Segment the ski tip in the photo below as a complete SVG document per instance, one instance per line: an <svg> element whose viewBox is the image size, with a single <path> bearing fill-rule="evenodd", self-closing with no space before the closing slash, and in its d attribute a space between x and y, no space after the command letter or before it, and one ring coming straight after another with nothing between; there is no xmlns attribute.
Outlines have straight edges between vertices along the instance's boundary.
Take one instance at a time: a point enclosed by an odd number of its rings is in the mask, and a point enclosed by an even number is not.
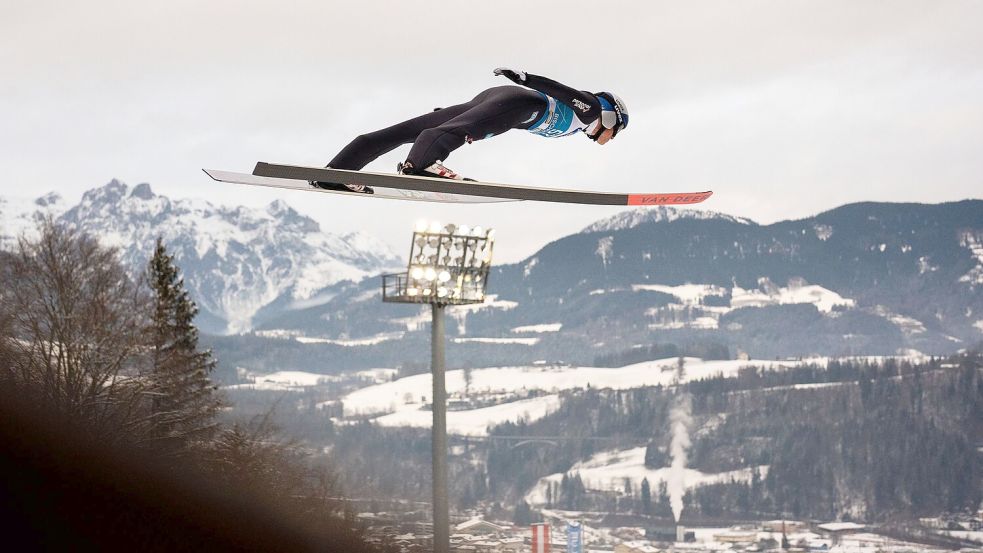
<svg viewBox="0 0 983 553"><path fill-rule="evenodd" d="M202 171L211 178L216 181L220 180L216 178L210 171L210 170L202 168Z"/></svg>
<svg viewBox="0 0 983 553"><path fill-rule="evenodd" d="M676 205L693 204L703 202L713 194L712 190L702 192L678 193L642 194L629 194L627 205L639 206L660 205Z"/></svg>

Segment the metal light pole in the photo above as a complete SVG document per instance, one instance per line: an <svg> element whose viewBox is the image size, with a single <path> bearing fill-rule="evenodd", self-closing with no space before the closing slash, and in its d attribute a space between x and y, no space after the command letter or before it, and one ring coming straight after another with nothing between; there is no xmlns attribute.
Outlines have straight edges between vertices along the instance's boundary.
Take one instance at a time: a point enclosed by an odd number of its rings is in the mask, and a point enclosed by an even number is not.
<svg viewBox="0 0 983 553"><path fill-rule="evenodd" d="M484 302L493 246L493 231L474 227L419 223L412 239L408 268L406 273L383 275L383 302L430 304L432 316L431 335L432 409L433 416L432 435L433 527L433 550L437 553L449 553L449 516L447 450L444 321L445 306L479 303Z"/></svg>
<svg viewBox="0 0 983 553"><path fill-rule="evenodd" d="M444 306L434 302L431 306L432 313L431 358L432 386L432 471L434 552L445 553L449 550L449 513L447 452L446 413L445 361L444 348Z"/></svg>

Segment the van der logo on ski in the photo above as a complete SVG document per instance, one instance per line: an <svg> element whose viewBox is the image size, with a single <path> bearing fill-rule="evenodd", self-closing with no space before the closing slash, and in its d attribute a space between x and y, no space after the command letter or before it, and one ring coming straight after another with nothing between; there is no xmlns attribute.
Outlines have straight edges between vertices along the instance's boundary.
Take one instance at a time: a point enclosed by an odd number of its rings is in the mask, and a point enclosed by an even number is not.
<svg viewBox="0 0 983 553"><path fill-rule="evenodd" d="M705 200L712 195L712 192L672 194L629 194L627 205L679 205L684 204L699 203Z"/></svg>

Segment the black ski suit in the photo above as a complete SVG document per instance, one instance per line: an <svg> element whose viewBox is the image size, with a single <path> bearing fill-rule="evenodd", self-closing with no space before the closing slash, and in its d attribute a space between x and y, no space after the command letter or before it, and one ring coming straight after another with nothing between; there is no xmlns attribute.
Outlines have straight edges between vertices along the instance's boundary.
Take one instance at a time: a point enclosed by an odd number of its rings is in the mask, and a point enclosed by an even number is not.
<svg viewBox="0 0 983 553"><path fill-rule="evenodd" d="M464 144L492 137L512 129L524 129L549 137L567 136L583 129L601 115L601 104L595 95L589 92L576 90L544 77L528 74L520 86L500 86L485 90L468 102L436 110L381 130L358 136L330 161L328 168L359 170L371 161L403 144L413 143L407 159L419 171L439 160L446 160L450 153Z"/></svg>

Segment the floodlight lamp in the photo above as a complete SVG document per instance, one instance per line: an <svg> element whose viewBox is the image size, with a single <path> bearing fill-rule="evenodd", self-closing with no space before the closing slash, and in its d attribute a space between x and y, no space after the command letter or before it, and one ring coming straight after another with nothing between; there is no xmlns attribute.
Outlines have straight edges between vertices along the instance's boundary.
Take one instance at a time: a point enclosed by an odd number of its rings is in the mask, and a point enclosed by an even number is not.
<svg viewBox="0 0 983 553"><path fill-rule="evenodd" d="M479 274L480 275L476 275L474 279L476 283L481 281L481 275Z"/></svg>
<svg viewBox="0 0 983 553"><path fill-rule="evenodd" d="M429 288L425 288L422 292L424 296L428 296L431 294L431 290Z"/></svg>
<svg viewBox="0 0 983 553"><path fill-rule="evenodd" d="M421 233L426 231L429 225L427 221L425 220L418 220L416 223L415 228L416 232L417 232Z"/></svg>
<svg viewBox="0 0 983 553"><path fill-rule="evenodd" d="M451 276L449 272L445 270L441 271L438 275L438 280L441 282L446 282L450 280Z"/></svg>
<svg viewBox="0 0 983 553"><path fill-rule="evenodd" d="M495 234L495 229L488 229L488 231L486 233L486 238L490 240L493 239L493 238Z"/></svg>
<svg viewBox="0 0 983 553"><path fill-rule="evenodd" d="M436 270L432 267L427 267L424 271L424 278L428 281L434 281L437 276Z"/></svg>
<svg viewBox="0 0 983 553"><path fill-rule="evenodd" d="M466 236L470 233L470 228L466 225L460 225L457 229L457 231L458 235L462 236Z"/></svg>
<svg viewBox="0 0 983 553"><path fill-rule="evenodd" d="M413 267L410 272L410 276L415 280L420 280L424 275L424 270L420 267Z"/></svg>
<svg viewBox="0 0 983 553"><path fill-rule="evenodd" d="M436 221L434 221L430 224L429 228L429 232L434 234L442 232L441 231L442 227L440 223Z"/></svg>
<svg viewBox="0 0 983 553"><path fill-rule="evenodd" d="M479 237L483 234L481 226L477 226L472 229L472 236Z"/></svg>
<svg viewBox="0 0 983 553"><path fill-rule="evenodd" d="M445 297L448 293L448 289L445 287L439 287L437 290L437 296L441 298Z"/></svg>
<svg viewBox="0 0 983 553"><path fill-rule="evenodd" d="M453 224L449 224L444 227L444 228L443 232L450 235L453 235L457 227Z"/></svg>
<svg viewBox="0 0 983 553"><path fill-rule="evenodd" d="M418 295L419 291L420 290L415 287L409 287L411 288L407 288L407 295L412 297Z"/></svg>
<svg viewBox="0 0 983 553"><path fill-rule="evenodd" d="M427 260L427 256L425 254L421 253L416 257L417 263L422 264L426 264Z"/></svg>

